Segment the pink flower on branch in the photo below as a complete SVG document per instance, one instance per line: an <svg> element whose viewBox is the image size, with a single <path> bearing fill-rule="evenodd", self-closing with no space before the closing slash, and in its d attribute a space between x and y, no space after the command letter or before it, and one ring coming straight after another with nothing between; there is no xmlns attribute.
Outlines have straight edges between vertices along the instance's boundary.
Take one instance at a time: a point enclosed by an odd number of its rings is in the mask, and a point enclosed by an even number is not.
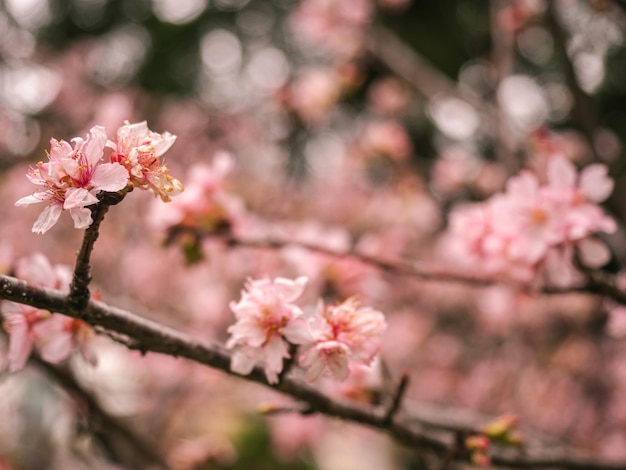
<svg viewBox="0 0 626 470"><path fill-rule="evenodd" d="M34 193L18 200L15 204L19 206L45 202L49 203L32 227L33 232L43 234L56 224L63 210L68 210L77 229L85 229L93 222L89 206L98 203L97 194L101 191L114 192L122 189L128 184L128 173L119 163L103 163L104 148L107 140L104 128L100 126L93 126L85 140L79 137L72 139L73 148L67 141L51 139L51 147L47 163L39 162L35 168L31 167L27 174L28 179L38 187Z"/></svg>
<svg viewBox="0 0 626 470"><path fill-rule="evenodd" d="M477 266L486 276L500 276L523 282L531 282L539 272L551 282L563 286L572 285L578 276L573 261L576 253L584 266L597 268L607 263L611 255L607 246L594 236L598 233L613 233L617 228L615 220L606 214L598 204L607 198L613 188L613 180L608 177L606 166L598 164L590 165L578 173L574 165L563 157L558 155L551 158L547 166L546 183L542 185L538 177L527 171L510 179L505 192L494 196L485 202L456 209L451 215L448 233L443 246L448 252L450 259L463 264L475 272Z"/></svg>
<svg viewBox="0 0 626 470"><path fill-rule="evenodd" d="M293 303L302 294L308 278L300 277L294 280L284 278L253 280L247 282L239 302L230 304L237 321L227 329L231 335L226 347L235 349L231 364L231 370L242 375L250 374L255 364L262 363L269 383L278 383L278 375L283 369L283 359L291 358L288 344L302 344L310 342L310 338L302 310Z"/></svg>
<svg viewBox="0 0 626 470"><path fill-rule="evenodd" d="M89 326L80 320L21 304L6 301L1 304L1 310L4 321L4 327L9 335L9 351L8 356L9 370L13 372L22 369L26 363L35 344L43 359L49 362L58 363L68 358L76 347L89 363L95 363L95 355L91 348L91 339L95 334ZM17 260L15 270L16 276L27 281L33 285L69 292L69 287L72 275L70 268L66 266L53 266L43 254L36 254L28 258Z"/></svg>
<svg viewBox="0 0 626 470"><path fill-rule="evenodd" d="M382 335L385 331L387 326L384 315L380 312L368 307L360 307L356 299L351 298L338 305L325 307L320 304L318 316L309 319L309 326L313 341L300 356L299 364L307 370L305 378L311 381L317 380L325 372L340 380L345 380L349 374L349 366L351 362L369 365L379 352Z"/></svg>
<svg viewBox="0 0 626 470"><path fill-rule="evenodd" d="M164 201L168 202L172 196L180 194L184 189L181 183L170 175L166 166L161 162L160 157L175 143L176 137L168 132L161 134L151 131L148 127L146 121L131 124L127 120L124 125L117 130L117 142L110 141L106 144L114 150L110 161L117 162L126 168L130 176L130 183L141 189L150 189Z"/></svg>

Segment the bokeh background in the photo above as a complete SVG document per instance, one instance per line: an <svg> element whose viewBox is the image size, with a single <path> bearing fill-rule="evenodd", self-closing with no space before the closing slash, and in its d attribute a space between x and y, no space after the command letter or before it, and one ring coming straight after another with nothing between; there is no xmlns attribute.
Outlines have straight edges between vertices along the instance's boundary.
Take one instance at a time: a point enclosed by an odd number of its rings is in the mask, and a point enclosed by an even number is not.
<svg viewBox="0 0 626 470"><path fill-rule="evenodd" d="M24 175L29 165L44 159L50 137L67 140L85 134L92 125L104 125L112 139L121 123L147 120L152 130L177 134L177 142L164 158L171 174L195 190L204 183L208 208L199 224L202 234L171 232L172 208L137 190L107 216L94 255L94 287L104 300L184 330L200 339L223 341L233 320L229 307L247 277L307 275L310 279L305 301L313 305L318 295L333 301L354 295L387 314L389 326L381 355L384 364L342 385L323 383L319 386L339 397L374 402L405 372L411 377L406 406L425 416L480 424L491 415L518 413L528 434L605 457L626 459L626 326L623 308L584 293L545 296L504 285L479 288L461 283L432 282L391 274L354 257L330 257L302 246L308 244L441 270L441 239L451 210L462 202L484 200L503 189L508 178L556 148L578 165L605 162L617 184L605 207L621 228L606 240L615 255L609 268L614 275L626 257L623 224L626 219L624 139L626 132L625 4L621 1L597 0L301 0L4 0L0 1L0 266L7 273L14 260L41 251L55 263L71 265L82 234L65 217L44 237L29 232L40 208L14 208L13 202L33 190ZM98 339L99 365L93 368L77 357L59 368L121 425L141 437L174 469L426 469L430 462L372 431L320 417L285 413L266 418L257 414L260 403L291 407L286 397L183 361L151 354L141 356L102 336ZM2 374L0 409L0 469L149 468L149 458L109 421L93 418L82 399L55 375L37 362L18 374ZM281 240L282 248L261 249L224 242L224 237Z"/></svg>

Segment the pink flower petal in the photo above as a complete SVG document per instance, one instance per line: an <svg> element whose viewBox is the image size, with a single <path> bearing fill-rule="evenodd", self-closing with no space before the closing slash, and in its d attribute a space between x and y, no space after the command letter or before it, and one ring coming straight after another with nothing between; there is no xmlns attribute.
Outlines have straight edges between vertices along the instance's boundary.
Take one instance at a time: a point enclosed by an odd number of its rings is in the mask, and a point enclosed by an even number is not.
<svg viewBox="0 0 626 470"><path fill-rule="evenodd" d="M585 168L580 175L580 188L590 201L595 202L603 202L611 193L614 186L614 182L608 175L608 170L605 164L592 164Z"/></svg>
<svg viewBox="0 0 626 470"><path fill-rule="evenodd" d="M32 232L39 234L42 234L46 232L53 226L56 224L59 218L62 211L62 205L55 203L46 207L35 222L32 228Z"/></svg>
<svg viewBox="0 0 626 470"><path fill-rule="evenodd" d="M234 352L231 358L231 363L230 367L233 372L243 375L249 375L257 361L257 359L251 355L247 354L244 350L239 350Z"/></svg>
<svg viewBox="0 0 626 470"><path fill-rule="evenodd" d="M65 196L65 200L63 205L63 209L81 208L97 203L98 201L97 197L84 188L69 188L66 192Z"/></svg>
<svg viewBox="0 0 626 470"><path fill-rule="evenodd" d="M549 185L570 187L575 185L576 183L577 172L575 166L568 160L564 157L558 156L551 159L548 164L547 174Z"/></svg>
<svg viewBox="0 0 626 470"><path fill-rule="evenodd" d="M97 166L93 174L91 181L95 189L109 192L113 192L121 190L128 184L129 176L128 171L123 166L118 163L105 163Z"/></svg>
<svg viewBox="0 0 626 470"><path fill-rule="evenodd" d="M576 243L582 263L591 268L599 268L608 263L611 257L611 254L609 249L605 243L595 238L585 238Z"/></svg>
<svg viewBox="0 0 626 470"><path fill-rule="evenodd" d="M79 208L74 208L69 210L70 215L74 222L74 227L77 229L86 229L93 221L91 215L91 211L87 208L83 208L77 207Z"/></svg>
<svg viewBox="0 0 626 470"><path fill-rule="evenodd" d="M45 200L50 199L50 194L38 192L31 195L20 198L19 200L15 202L15 206L21 206L39 203Z"/></svg>
<svg viewBox="0 0 626 470"><path fill-rule="evenodd" d="M18 314L9 316L6 320L6 325L10 335L9 344L8 360L9 364L9 371L14 372L20 370L24 367L32 350L32 342L29 335L27 322L23 315Z"/></svg>
<svg viewBox="0 0 626 470"><path fill-rule="evenodd" d="M106 133L104 127L100 126L95 126L90 129L90 135L84 145L83 151L90 166L95 166L102 159L107 139Z"/></svg>

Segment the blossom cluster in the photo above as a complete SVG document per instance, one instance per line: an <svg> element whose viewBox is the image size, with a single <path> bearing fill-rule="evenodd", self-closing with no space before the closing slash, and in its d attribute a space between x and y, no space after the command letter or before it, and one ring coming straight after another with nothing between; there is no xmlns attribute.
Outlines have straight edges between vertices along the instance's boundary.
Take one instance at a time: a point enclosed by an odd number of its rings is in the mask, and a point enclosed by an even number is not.
<svg viewBox="0 0 626 470"><path fill-rule="evenodd" d="M231 369L235 372L245 375L250 373L256 364L263 364L268 382L277 383L279 374L283 371L283 359L291 359L297 345L303 347L297 363L306 370L305 379L315 381L325 373L341 380L348 378L350 363L370 365L380 349L381 336L387 327L383 313L370 308L361 308L355 299L349 299L337 305L325 307L321 302L313 315L307 315L293 302L302 295L308 278L300 277L294 280L284 278L252 280L248 281L239 302L230 304L237 321L229 329L231 336L227 344L227 348L234 348Z"/></svg>
<svg viewBox="0 0 626 470"><path fill-rule="evenodd" d="M37 188L34 193L18 200L15 204L21 206L44 202L48 204L33 226L33 232L43 234L56 224L63 210L67 210L72 218L76 229L86 229L93 221L90 207L98 202L98 193L103 192L117 192L130 185L143 189L150 189L165 201L169 201L170 197L182 192L183 186L179 181L169 175L166 166L161 163L160 158L173 144L176 137L168 133L160 134L150 131L145 122L133 124L127 122L117 130L117 138L115 142L108 140L105 130L102 126L95 126L90 129L86 138L74 137L71 144L63 140L51 139L47 162L40 161L36 166L29 169L27 177ZM105 152L109 154L109 162L105 158Z"/></svg>
<svg viewBox="0 0 626 470"><path fill-rule="evenodd" d="M165 208L159 205L151 215L152 225L159 229L170 228L181 228L198 229L211 233L227 230L238 223L244 212L243 204L239 197L228 191L225 179L232 169L233 165L233 158L226 152L218 152L210 165L203 163L198 163L190 168L184 194L177 198Z"/></svg>
<svg viewBox="0 0 626 470"><path fill-rule="evenodd" d="M465 267L489 276L502 276L514 281L531 282L540 274L550 283L561 286L570 286L578 279L579 273L576 267L576 258L585 268L599 268L610 260L610 252L607 246L594 235L601 233L614 233L617 228L615 220L606 214L598 204L609 196L613 188L613 181L607 174L607 166L600 164L589 165L578 174L574 165L563 156L555 155L548 161L544 182L535 174L525 170L508 181L504 193L496 194L484 202L458 208L451 214L448 232L443 244L447 255Z"/></svg>
<svg viewBox="0 0 626 470"><path fill-rule="evenodd" d="M1 303L1 309L4 319L4 327L10 337L9 341L8 362L9 370L13 372L22 369L26 363L35 345L42 358L48 362L57 363L67 359L75 349L79 350L83 357L93 365L97 360L91 345L91 340L95 333L90 326L80 320L26 305L7 301ZM38 253L26 258L16 260L15 271L16 276L36 286L68 292L72 276L70 268L62 265L53 266L44 255Z"/></svg>

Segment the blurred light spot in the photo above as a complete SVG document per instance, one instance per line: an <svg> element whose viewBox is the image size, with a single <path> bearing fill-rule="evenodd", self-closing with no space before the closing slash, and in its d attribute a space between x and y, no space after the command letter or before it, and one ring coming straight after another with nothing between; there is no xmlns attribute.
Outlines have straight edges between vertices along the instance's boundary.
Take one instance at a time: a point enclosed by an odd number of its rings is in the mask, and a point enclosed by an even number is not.
<svg viewBox="0 0 626 470"><path fill-rule="evenodd" d="M241 12L237 15L236 22L241 31L246 34L255 37L265 36L269 34L274 24L275 18L271 10L263 10L259 8L257 9L248 9Z"/></svg>
<svg viewBox="0 0 626 470"><path fill-rule="evenodd" d="M135 22L139 22L148 19L152 12L151 0L123 0L122 7L123 12L127 16L129 20Z"/></svg>
<svg viewBox="0 0 626 470"><path fill-rule="evenodd" d="M183 24L191 22L204 12L207 6L207 0L153 0L153 10L155 15L162 21L174 24Z"/></svg>
<svg viewBox="0 0 626 470"><path fill-rule="evenodd" d="M39 112L49 104L56 96L59 91L61 83L60 77L52 71L42 66L34 65L27 65L19 67L7 67L0 69L0 99L9 107L23 114L33 114Z"/></svg>
<svg viewBox="0 0 626 470"><path fill-rule="evenodd" d="M223 10L238 10L242 8L247 4L248 4L250 0L214 0L214 3L217 8Z"/></svg>
<svg viewBox="0 0 626 470"><path fill-rule="evenodd" d="M87 57L87 63L96 81L102 85L109 86L124 84L133 78L144 59L149 45L149 35L142 27L135 25L126 25L103 36L98 44Z"/></svg>
<svg viewBox="0 0 626 470"><path fill-rule="evenodd" d="M73 8L71 8L70 13L73 19L83 28L92 28L98 25L104 17L105 9L107 4L107 0L75 0L73 3Z"/></svg>
<svg viewBox="0 0 626 470"><path fill-rule="evenodd" d="M545 96L549 104L550 110L550 121L560 121L568 118L572 105L572 98L567 86L559 82L550 82L543 84L542 88Z"/></svg>
<svg viewBox="0 0 626 470"><path fill-rule="evenodd" d="M595 146L600 157L607 162L614 162L620 155L622 151L622 147L619 139L615 133L608 129L601 129L597 131L594 141Z"/></svg>
<svg viewBox="0 0 626 470"><path fill-rule="evenodd" d="M238 70L241 64L242 58L242 50L241 45L238 39L234 34L222 29L217 29L210 32L203 37L201 41L201 55L203 63L211 75L224 75Z"/></svg>
<svg viewBox="0 0 626 470"><path fill-rule="evenodd" d="M549 111L548 104L539 85L530 77L519 75L513 75L504 79L501 83L497 93L499 103L512 120L514 124L524 129L535 127L541 124L547 119Z"/></svg>
<svg viewBox="0 0 626 470"><path fill-rule="evenodd" d="M603 59L599 54L583 53L578 53L573 61L579 83L582 89L588 93L594 92L602 83L605 76L605 68Z"/></svg>
<svg viewBox="0 0 626 470"><path fill-rule="evenodd" d="M517 37L517 43L520 54L530 61L538 65L544 65L550 60L553 54L553 40L551 35L543 28L536 26L532 26L522 30Z"/></svg>
<svg viewBox="0 0 626 470"><path fill-rule="evenodd" d="M343 174L342 167L344 163L346 151L345 145L341 139L332 134L327 133L318 136L308 141L305 147L304 152L308 166L312 174L319 178L324 179L331 178Z"/></svg>
<svg viewBox="0 0 626 470"><path fill-rule="evenodd" d="M25 155L33 151L38 143L40 138L40 128L38 123L35 119L31 119L20 116L15 119L12 119L8 126L6 121L2 123L6 126L2 136L2 142L9 152L16 155Z"/></svg>
<svg viewBox="0 0 626 470"><path fill-rule="evenodd" d="M286 82L289 72L289 66L286 58L282 51L272 47L266 47L253 53L246 69L247 76L252 83L262 91L271 92L281 87Z"/></svg>
<svg viewBox="0 0 626 470"><path fill-rule="evenodd" d="M473 61L463 66L459 74L459 85L461 89L482 96L486 95L492 91L494 85L493 80L494 73L493 68L487 61Z"/></svg>
<svg viewBox="0 0 626 470"><path fill-rule="evenodd" d="M478 128L480 123L479 116L471 105L461 99L445 97L441 98L436 97L431 103L429 107L430 114L433 120L442 133L453 139L462 140L472 137Z"/></svg>
<svg viewBox="0 0 626 470"><path fill-rule="evenodd" d="M14 21L10 19L0 11L0 55L6 59L23 59L31 57L35 50L36 42L34 35L30 31L14 25Z"/></svg>
<svg viewBox="0 0 626 470"><path fill-rule="evenodd" d="M250 106L250 82L246 80L242 80L240 75L234 74L222 74L218 76L212 76L210 80L204 79L200 83L200 91L201 95L210 105L221 109L238 110Z"/></svg>
<svg viewBox="0 0 626 470"><path fill-rule="evenodd" d="M30 30L35 30L47 24L52 18L50 6L48 0L5 0L4 4L7 10L19 25Z"/></svg>

